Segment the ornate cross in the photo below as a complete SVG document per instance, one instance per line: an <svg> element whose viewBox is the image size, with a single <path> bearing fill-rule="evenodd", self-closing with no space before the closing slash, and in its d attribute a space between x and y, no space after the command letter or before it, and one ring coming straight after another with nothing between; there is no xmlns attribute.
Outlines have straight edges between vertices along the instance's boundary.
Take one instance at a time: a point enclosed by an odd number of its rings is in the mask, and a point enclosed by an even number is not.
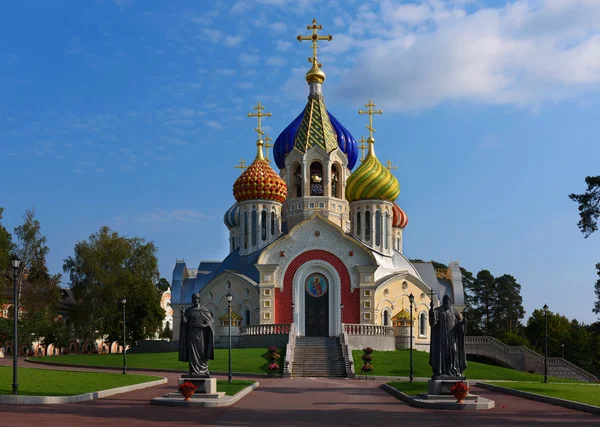
<svg viewBox="0 0 600 427"><path fill-rule="evenodd" d="M312 25L307 25L307 30L312 30L312 34L307 36L298 35L297 38L298 41L305 41L309 40L313 42L312 43L313 57L307 60L312 63L316 66L320 68L321 64L317 60L317 55L318 43L317 45L318 40L323 40L332 41L332 35L320 36L317 33L318 30L322 30L322 26L317 24L316 18L312 20Z"/></svg>
<svg viewBox="0 0 600 427"><path fill-rule="evenodd" d="M392 169L398 169L398 167L396 166L392 166L392 162L393 163L389 158L387 162L386 161L387 167L387 168L390 172L391 170Z"/></svg>
<svg viewBox="0 0 600 427"><path fill-rule="evenodd" d="M256 106L252 107L258 112L254 113L247 113L248 117L257 117L258 119L258 127L254 129L256 130L258 134L258 140L261 140L261 138L264 133L261 129L261 118L264 117L270 117L273 115L269 112L270 113L263 113L262 111L265 107L260 104L260 102L258 102Z"/></svg>
<svg viewBox="0 0 600 427"><path fill-rule="evenodd" d="M358 145L358 149L362 150L361 151L361 156L360 161L363 162L365 157L364 156L364 150L368 148L368 145L366 145L367 140L366 140L363 135L359 141L362 144Z"/></svg>
<svg viewBox="0 0 600 427"><path fill-rule="evenodd" d="M273 140L267 135L269 134L265 134L265 135L264 142L265 140L264 146L266 150L266 155L265 159L270 163L271 161L269 158L269 148L273 147L273 144L268 143Z"/></svg>
<svg viewBox="0 0 600 427"><path fill-rule="evenodd" d="M369 130L369 139L373 139L373 134L375 130L372 126L372 118L374 114L378 114L379 115L383 114L383 110L378 110L374 111L373 108L377 105L372 102L372 100L368 100L370 101L364 106L368 107L368 110L366 111L359 110L358 113L362 115L363 114L368 114L369 116L369 125L365 127Z"/></svg>
<svg viewBox="0 0 600 427"><path fill-rule="evenodd" d="M234 168L237 168L243 170L248 167L244 165L247 163L246 162L242 157L239 162L239 165L234 165Z"/></svg>

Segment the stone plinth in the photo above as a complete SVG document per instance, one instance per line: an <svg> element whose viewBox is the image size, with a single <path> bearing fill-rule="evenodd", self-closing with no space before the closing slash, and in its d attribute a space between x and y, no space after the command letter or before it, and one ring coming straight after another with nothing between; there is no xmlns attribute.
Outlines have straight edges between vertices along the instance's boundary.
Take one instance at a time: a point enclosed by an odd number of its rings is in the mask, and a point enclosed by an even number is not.
<svg viewBox="0 0 600 427"><path fill-rule="evenodd" d="M455 383L460 382L464 382L469 387L469 382L463 377L434 377L428 381L428 395L451 395L451 388Z"/></svg>
<svg viewBox="0 0 600 427"><path fill-rule="evenodd" d="M199 388L195 391L195 395L204 394L213 394L217 392L217 382L216 378L208 378L188 377L184 376L179 378L178 385L180 385L185 382L189 382L197 386Z"/></svg>

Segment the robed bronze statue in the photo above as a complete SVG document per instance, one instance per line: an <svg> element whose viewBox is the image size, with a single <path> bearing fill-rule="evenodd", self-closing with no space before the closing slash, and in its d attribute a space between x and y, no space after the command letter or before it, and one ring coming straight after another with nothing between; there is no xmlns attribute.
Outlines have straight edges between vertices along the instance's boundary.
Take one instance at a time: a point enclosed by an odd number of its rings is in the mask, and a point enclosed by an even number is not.
<svg viewBox="0 0 600 427"><path fill-rule="evenodd" d="M448 377L462 377L463 372L467 366L466 361L465 346L466 322L461 315L458 310L452 307L452 302L450 296L444 294L442 305L434 309L433 306L433 297L430 303L429 318L431 329L430 352L430 364L434 373L432 379Z"/></svg>
<svg viewBox="0 0 600 427"><path fill-rule="evenodd" d="M179 361L189 362L189 375L193 377L209 378L208 360L214 360L214 321L210 312L207 308L200 305L200 299L199 294L195 293L192 296L193 306L186 309L181 308L181 318L179 340Z"/></svg>

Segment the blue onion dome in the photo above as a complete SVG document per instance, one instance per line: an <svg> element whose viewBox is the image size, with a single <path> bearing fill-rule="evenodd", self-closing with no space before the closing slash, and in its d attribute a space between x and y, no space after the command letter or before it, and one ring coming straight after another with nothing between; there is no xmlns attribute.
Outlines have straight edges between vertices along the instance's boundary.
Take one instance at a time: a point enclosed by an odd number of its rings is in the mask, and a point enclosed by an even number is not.
<svg viewBox="0 0 600 427"><path fill-rule="evenodd" d="M276 140L273 149L275 162L280 169L285 168L285 157L293 150L298 130L302 122L305 111L304 109L281 133ZM355 139L345 127L328 111L328 115L332 126L336 134L339 149L347 156L349 169L353 169L358 159L358 145Z"/></svg>
<svg viewBox="0 0 600 427"><path fill-rule="evenodd" d="M239 211L238 204L237 202L227 210L224 216L224 222L227 227L227 228L231 228L236 227L239 225Z"/></svg>

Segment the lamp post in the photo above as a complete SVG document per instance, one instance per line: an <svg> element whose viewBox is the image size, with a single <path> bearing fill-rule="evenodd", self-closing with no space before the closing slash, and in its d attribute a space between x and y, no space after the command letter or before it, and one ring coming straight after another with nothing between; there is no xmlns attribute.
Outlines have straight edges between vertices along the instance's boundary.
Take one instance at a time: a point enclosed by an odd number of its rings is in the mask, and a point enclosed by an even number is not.
<svg viewBox="0 0 600 427"><path fill-rule="evenodd" d="M565 343L561 344L561 351L562 357L564 360L564 344Z"/></svg>
<svg viewBox="0 0 600 427"><path fill-rule="evenodd" d="M13 268L14 282L14 297L13 301L14 317L14 329L13 352L13 382L12 386L14 395L18 395L18 376L17 372L18 364L18 304L17 281L19 267L21 262L17 255L14 255L11 259L11 263Z"/></svg>
<svg viewBox="0 0 600 427"><path fill-rule="evenodd" d="M343 325L343 313L344 305L342 302L340 305L340 324Z"/></svg>
<svg viewBox="0 0 600 427"><path fill-rule="evenodd" d="M413 312L414 296L412 293L409 295L410 309L410 333L409 331L410 337L410 375L409 373L410 379L410 383L413 383L414 378L413 375L413 355L412 357L413 349Z"/></svg>
<svg viewBox="0 0 600 427"><path fill-rule="evenodd" d="M548 383L547 372L547 363L548 341L548 324L547 320L548 308L547 304L544 304L543 309L545 320L545 344L544 365L544 383Z"/></svg>
<svg viewBox="0 0 600 427"><path fill-rule="evenodd" d="M123 298L121 301L123 308L123 352L122 350L123 356L123 369L122 374L126 374L126 319L125 315L126 311L125 312L126 304L126 298Z"/></svg>
<svg viewBox="0 0 600 427"><path fill-rule="evenodd" d="M295 321L295 306L294 302L291 303L292 315L292 323L296 322Z"/></svg>
<svg viewBox="0 0 600 427"><path fill-rule="evenodd" d="M228 348L229 357L228 382L231 383L232 381L232 368L231 347L232 347L231 342L231 332L232 314L232 310L231 306L232 300L232 296L230 292L228 292L227 299L228 303L229 325L228 331L229 339L229 350Z"/></svg>

